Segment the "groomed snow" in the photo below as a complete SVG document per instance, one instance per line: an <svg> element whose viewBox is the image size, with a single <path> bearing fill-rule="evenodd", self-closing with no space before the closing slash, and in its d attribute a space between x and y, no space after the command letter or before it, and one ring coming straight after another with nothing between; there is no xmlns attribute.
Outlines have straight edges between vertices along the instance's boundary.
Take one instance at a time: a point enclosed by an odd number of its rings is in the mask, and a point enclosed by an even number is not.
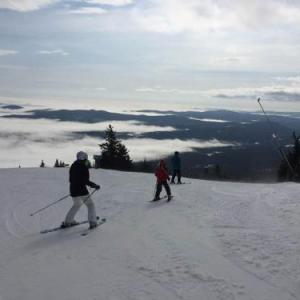
<svg viewBox="0 0 300 300"><path fill-rule="evenodd" d="M188 184L171 186L175 199L169 203L162 201L155 203L148 202L153 197L154 175L98 170L91 170L91 179L101 185L101 190L93 196L99 216L107 218L107 222L98 229L85 237L80 236L86 225L43 235L38 232L43 229L54 227L60 224L71 203L70 197L36 216L30 217L31 213L68 193L68 169L37 168L33 169L0 169L1 224L0 229L0 300L154 300L281 300L300 299L300 226L299 185L294 183L272 184L253 184L207 181L184 179ZM82 220L86 218L86 210L83 206L77 219Z"/></svg>

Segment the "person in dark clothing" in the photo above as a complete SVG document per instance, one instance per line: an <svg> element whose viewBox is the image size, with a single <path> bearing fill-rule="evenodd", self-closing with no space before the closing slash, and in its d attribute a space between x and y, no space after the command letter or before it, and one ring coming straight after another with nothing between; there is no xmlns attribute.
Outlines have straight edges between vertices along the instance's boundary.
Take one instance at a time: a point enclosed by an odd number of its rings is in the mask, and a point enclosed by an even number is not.
<svg viewBox="0 0 300 300"><path fill-rule="evenodd" d="M74 219L75 215L79 210L83 203L85 204L88 210L88 220L91 229L97 226L97 218L96 213L95 206L87 189L87 186L99 190L100 186L89 180L88 156L85 152L81 151L77 153L77 160L71 165L69 173L70 190L70 194L73 201L73 205L66 215L65 220L60 227L64 228L76 225L77 223Z"/></svg>
<svg viewBox="0 0 300 300"><path fill-rule="evenodd" d="M153 200L153 201L157 201L160 200L160 194L162 190L162 187L163 185L167 193L168 199L168 201L170 201L172 197L171 195L171 191L167 181L169 180L169 176L167 168L165 164L164 160L161 160L155 172L155 176L157 177L156 192L155 196Z"/></svg>
<svg viewBox="0 0 300 300"><path fill-rule="evenodd" d="M177 183L179 184L183 183L181 181L181 159L177 150L174 154L174 155L171 160L172 166L172 176L171 183L173 184L176 182L174 181L177 174Z"/></svg>

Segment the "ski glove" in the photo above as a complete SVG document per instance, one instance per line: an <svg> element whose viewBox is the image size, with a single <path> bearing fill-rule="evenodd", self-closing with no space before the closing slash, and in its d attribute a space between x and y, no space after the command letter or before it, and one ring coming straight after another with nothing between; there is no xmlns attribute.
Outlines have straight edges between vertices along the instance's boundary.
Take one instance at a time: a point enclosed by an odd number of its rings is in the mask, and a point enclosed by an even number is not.
<svg viewBox="0 0 300 300"><path fill-rule="evenodd" d="M90 187L95 189L98 190L100 189L100 185L98 185L92 182L89 182L89 185Z"/></svg>

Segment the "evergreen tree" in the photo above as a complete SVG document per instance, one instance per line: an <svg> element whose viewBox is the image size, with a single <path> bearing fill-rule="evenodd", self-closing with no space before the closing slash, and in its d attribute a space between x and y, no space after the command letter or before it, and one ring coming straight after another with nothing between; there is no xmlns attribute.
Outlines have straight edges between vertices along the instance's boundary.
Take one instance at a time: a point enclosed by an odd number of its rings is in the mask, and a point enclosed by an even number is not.
<svg viewBox="0 0 300 300"><path fill-rule="evenodd" d="M40 166L42 168L46 167L45 166L45 164L43 160L42 159Z"/></svg>
<svg viewBox="0 0 300 300"><path fill-rule="evenodd" d="M286 157L294 171L294 175L292 172L288 166L288 165L285 159L282 160L279 167L278 174L278 178L280 181L296 179L299 180L300 178L300 140L299 142L300 136L296 136L296 134L294 131L292 136L293 136L294 144L293 149L287 153Z"/></svg>
<svg viewBox="0 0 300 300"><path fill-rule="evenodd" d="M57 158L54 165L54 167L58 168L59 166L59 162Z"/></svg>
<svg viewBox="0 0 300 300"><path fill-rule="evenodd" d="M129 153L125 145L120 142L117 145L117 166L122 170L128 170L132 168L132 161L130 158Z"/></svg>
<svg viewBox="0 0 300 300"><path fill-rule="evenodd" d="M116 138L116 134L113 129L112 125L109 125L105 132L105 142L99 145L101 149L101 157L99 161L102 168L116 169L123 170L128 170L132 168L132 162L129 155L127 148Z"/></svg>

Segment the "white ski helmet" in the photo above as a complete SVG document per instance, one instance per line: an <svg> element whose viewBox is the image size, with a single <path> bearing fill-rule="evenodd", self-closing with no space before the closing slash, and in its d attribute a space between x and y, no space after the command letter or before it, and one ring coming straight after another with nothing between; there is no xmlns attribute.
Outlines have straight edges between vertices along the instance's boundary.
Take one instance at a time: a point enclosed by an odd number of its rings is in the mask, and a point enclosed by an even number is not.
<svg viewBox="0 0 300 300"><path fill-rule="evenodd" d="M78 160L84 160L88 159L88 156L86 152L80 151L79 151L76 156Z"/></svg>

